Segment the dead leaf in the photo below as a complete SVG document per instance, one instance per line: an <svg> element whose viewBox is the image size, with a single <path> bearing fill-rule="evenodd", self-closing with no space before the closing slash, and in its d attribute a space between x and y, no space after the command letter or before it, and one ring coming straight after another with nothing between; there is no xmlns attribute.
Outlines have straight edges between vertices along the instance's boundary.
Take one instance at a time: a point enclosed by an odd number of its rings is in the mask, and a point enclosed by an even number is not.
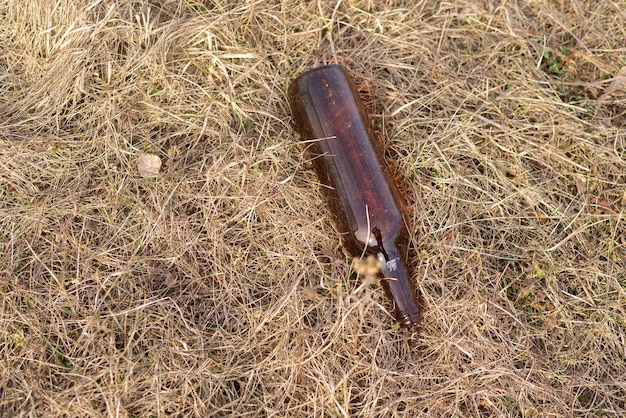
<svg viewBox="0 0 626 418"><path fill-rule="evenodd" d="M545 317L545 322L546 328L549 332L550 331L557 327L559 318L559 313L555 310L551 310L553 311L548 312L546 316Z"/></svg>
<svg viewBox="0 0 626 418"><path fill-rule="evenodd" d="M586 177L581 174L575 174L574 177L575 175L576 184L579 195L580 196L584 197L587 193L588 190L587 181Z"/></svg>
<svg viewBox="0 0 626 418"><path fill-rule="evenodd" d="M161 158L156 155L146 153L142 153L138 155L137 166L140 176L146 178L152 178L157 177L161 168L162 164Z"/></svg>
<svg viewBox="0 0 626 418"><path fill-rule="evenodd" d="M168 161L165 163L169 166L174 159L179 156L180 152L180 150L178 146L174 145L168 149Z"/></svg>
<svg viewBox="0 0 626 418"><path fill-rule="evenodd" d="M613 206L612 203L605 199L600 199L602 200L597 200L597 204L599 209L601 213L606 214L610 214L617 213L617 212Z"/></svg>
<svg viewBox="0 0 626 418"><path fill-rule="evenodd" d="M623 66L618 72L607 87L602 95L597 100L603 101L611 99L617 96L621 96L626 95L626 66Z"/></svg>

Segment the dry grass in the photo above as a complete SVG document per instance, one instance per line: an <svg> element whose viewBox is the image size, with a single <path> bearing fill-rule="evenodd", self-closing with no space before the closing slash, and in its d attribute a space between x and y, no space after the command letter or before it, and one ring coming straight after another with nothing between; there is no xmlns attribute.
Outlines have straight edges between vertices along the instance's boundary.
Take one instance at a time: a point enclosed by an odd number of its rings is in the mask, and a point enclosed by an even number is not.
<svg viewBox="0 0 626 418"><path fill-rule="evenodd" d="M626 4L622 1L350 1L198 1L3 0L0 6L0 416L48 417L293 416L621 417L626 415L626 108L625 75ZM342 253L313 175L291 127L285 93L288 82L300 72L325 62L341 62L354 73L379 127L385 134L388 156L410 203L413 228L412 272L428 306L420 336L393 326L380 288L362 288ZM135 165L141 152L158 155L164 162L158 178L141 178Z"/></svg>

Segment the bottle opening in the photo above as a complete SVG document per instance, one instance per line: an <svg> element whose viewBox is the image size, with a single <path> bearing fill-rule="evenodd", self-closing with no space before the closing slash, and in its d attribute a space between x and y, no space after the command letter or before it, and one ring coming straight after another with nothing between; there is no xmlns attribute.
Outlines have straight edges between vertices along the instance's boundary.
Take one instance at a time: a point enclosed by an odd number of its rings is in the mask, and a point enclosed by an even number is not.
<svg viewBox="0 0 626 418"><path fill-rule="evenodd" d="M421 315L419 311L415 311L417 312L410 313L402 316L401 320L399 322L401 326L406 327L410 327L417 326L420 324L421 320Z"/></svg>

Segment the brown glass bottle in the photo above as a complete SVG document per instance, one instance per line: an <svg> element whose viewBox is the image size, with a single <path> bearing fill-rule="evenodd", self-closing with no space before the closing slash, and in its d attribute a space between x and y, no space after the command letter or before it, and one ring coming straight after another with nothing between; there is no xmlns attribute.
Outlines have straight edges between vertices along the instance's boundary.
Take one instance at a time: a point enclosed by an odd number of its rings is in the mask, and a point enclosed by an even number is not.
<svg viewBox="0 0 626 418"><path fill-rule="evenodd" d="M400 198L387 172L368 117L351 77L343 67L336 65L328 65L311 70L301 75L288 88L288 98L294 121L311 156L316 174L324 186L323 190L337 227L342 235L342 244L355 257L372 254L382 262L382 286L394 304L394 309L398 322L405 327L418 324L421 316L405 265L408 236Z"/></svg>

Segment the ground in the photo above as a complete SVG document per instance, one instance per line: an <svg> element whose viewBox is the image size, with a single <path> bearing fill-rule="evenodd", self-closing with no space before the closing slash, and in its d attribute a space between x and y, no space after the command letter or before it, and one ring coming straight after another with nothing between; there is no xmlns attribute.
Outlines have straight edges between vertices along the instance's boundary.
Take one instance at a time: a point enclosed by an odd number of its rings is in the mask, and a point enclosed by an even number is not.
<svg viewBox="0 0 626 418"><path fill-rule="evenodd" d="M0 415L8 417L325 417L621 417L626 415L626 71L626 5L623 1L385 0L280 1L5 0L0 3ZM393 322L388 301L375 281L365 286L346 257L291 118L286 96L287 84L301 72L326 63L341 63L352 73L385 148L385 158L408 204L411 238L408 266L426 307L420 330L399 329Z"/></svg>

